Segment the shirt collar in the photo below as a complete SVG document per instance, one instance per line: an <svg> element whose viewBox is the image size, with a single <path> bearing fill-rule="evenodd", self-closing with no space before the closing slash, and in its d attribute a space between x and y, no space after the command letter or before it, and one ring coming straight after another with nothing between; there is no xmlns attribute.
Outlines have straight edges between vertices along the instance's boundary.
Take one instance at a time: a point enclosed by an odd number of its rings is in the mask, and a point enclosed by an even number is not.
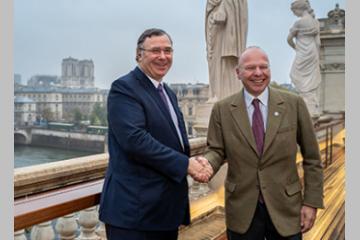
<svg viewBox="0 0 360 240"><path fill-rule="evenodd" d="M252 103L253 99L255 98L259 99L262 104L266 106L268 105L268 101L269 93L268 87L266 87L264 91L257 97L255 97L252 95L244 88L244 95L246 106L248 109Z"/></svg>
<svg viewBox="0 0 360 240"><path fill-rule="evenodd" d="M158 81L152 78L143 71L140 67L139 65L139 68L150 80L156 89L157 89L160 83L162 83L163 87L164 85L164 83L163 85L162 80Z"/></svg>
<svg viewBox="0 0 360 240"><path fill-rule="evenodd" d="M153 84L155 88L159 88L158 87L161 83L164 87L164 85L161 80L160 82L155 80L148 76L148 77Z"/></svg>

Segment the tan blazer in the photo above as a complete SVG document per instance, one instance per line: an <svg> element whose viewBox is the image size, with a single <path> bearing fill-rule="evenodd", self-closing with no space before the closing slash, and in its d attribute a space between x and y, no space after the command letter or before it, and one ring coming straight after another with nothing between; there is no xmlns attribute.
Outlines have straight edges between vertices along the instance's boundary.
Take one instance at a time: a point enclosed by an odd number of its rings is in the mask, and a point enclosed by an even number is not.
<svg viewBox="0 0 360 240"><path fill-rule="evenodd" d="M292 235L300 232L300 212L302 204L318 208L323 208L323 172L317 140L314 131L312 121L305 104L301 97L274 89L269 87L269 95L268 114L263 156L259 157L247 112L244 97L242 91L218 102L213 107L209 125L207 141L208 146L205 155L216 172L227 158L228 170L225 182L225 201L226 223L228 228L239 233L247 232L255 212L260 189L274 225L280 234L286 236ZM297 171L296 156L299 145L303 157L304 181L304 189L303 194L299 177Z"/></svg>

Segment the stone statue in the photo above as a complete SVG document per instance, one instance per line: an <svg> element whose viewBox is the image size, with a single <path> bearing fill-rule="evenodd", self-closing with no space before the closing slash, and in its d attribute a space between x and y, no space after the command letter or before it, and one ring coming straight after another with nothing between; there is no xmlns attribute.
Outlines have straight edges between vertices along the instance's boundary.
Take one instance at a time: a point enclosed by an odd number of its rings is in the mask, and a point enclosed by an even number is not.
<svg viewBox="0 0 360 240"><path fill-rule="evenodd" d="M335 9L330 11L328 14L329 19L331 23L333 23L336 27L336 25L341 29L345 27L345 12L344 10L339 8L339 4L338 3L335 5Z"/></svg>
<svg viewBox="0 0 360 240"><path fill-rule="evenodd" d="M248 25L248 11L247 0L208 0L206 8L206 21L205 25L207 49L207 57L209 69L209 82L210 86L209 97L209 102L214 102L232 94L240 90L242 86L241 81L237 79L235 68L241 53L245 49Z"/></svg>
<svg viewBox="0 0 360 240"><path fill-rule="evenodd" d="M313 118L317 118L320 114L319 103L319 88L321 80L319 56L320 56L320 40L319 31L320 33L319 23L315 16L308 0L295 0L291 5L291 9L295 15L299 18L291 28L287 39L290 46L296 51L296 55L290 71L290 77L296 89L305 101L309 111ZM296 40L294 43L294 37Z"/></svg>

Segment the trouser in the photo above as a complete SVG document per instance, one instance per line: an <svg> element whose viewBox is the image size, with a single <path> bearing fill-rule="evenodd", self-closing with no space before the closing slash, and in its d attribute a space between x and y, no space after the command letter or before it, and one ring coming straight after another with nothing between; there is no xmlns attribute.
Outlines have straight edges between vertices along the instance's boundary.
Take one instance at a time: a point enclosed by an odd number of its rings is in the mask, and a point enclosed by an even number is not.
<svg viewBox="0 0 360 240"><path fill-rule="evenodd" d="M178 229L170 231L143 231L128 229L121 228L117 227L107 224L105 224L106 233L107 237L108 240L177 240L178 234Z"/></svg>
<svg viewBox="0 0 360 240"><path fill-rule="evenodd" d="M284 237L279 234L273 224L264 203L258 202L254 217L248 230L243 234L237 233L227 228L227 236L228 240L262 240L266 239L267 240L302 240L302 236L301 232L292 236Z"/></svg>

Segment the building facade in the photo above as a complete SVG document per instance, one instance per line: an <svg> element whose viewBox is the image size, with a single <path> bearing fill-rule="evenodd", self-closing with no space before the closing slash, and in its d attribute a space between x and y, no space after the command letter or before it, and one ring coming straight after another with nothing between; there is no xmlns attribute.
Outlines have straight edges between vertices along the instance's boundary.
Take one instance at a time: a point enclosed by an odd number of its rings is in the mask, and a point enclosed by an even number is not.
<svg viewBox="0 0 360 240"><path fill-rule="evenodd" d="M94 88L94 64L92 60L80 60L70 57L62 60L62 74L61 76L62 86L68 88Z"/></svg>
<svg viewBox="0 0 360 240"><path fill-rule="evenodd" d="M32 126L36 119L36 103L32 100L30 98L17 96L19 97L15 97L14 102L14 125L17 126Z"/></svg>
<svg viewBox="0 0 360 240"><path fill-rule="evenodd" d="M334 10L329 11L327 18L319 19L320 25L320 37L321 41L320 58L320 66L322 79L320 97L320 107L323 112L338 112L345 111L345 11L339 8L337 3Z"/></svg>
<svg viewBox="0 0 360 240"><path fill-rule="evenodd" d="M69 122L73 122L76 114L82 118L88 119L94 108L95 104L100 107L105 107L107 102L108 90L104 90L94 87L94 64L92 60L80 60L70 57L62 60L62 73L61 77L49 75L35 75L29 79L26 86L16 83L14 84L15 106L15 122L21 125L28 124L31 122L43 120L48 121ZM19 77L14 75L15 82Z"/></svg>
<svg viewBox="0 0 360 240"><path fill-rule="evenodd" d="M72 121L74 111L77 109L81 111L82 115L87 116L91 113L95 104L98 103L102 106L106 106L108 91L95 88L82 89L51 87L45 88L37 87L23 86L15 89L15 97L27 98L32 100L36 106L36 117L50 121L57 121L61 122L68 121Z"/></svg>
<svg viewBox="0 0 360 240"><path fill-rule="evenodd" d="M44 87L61 86L61 80L58 76L50 75L34 75L28 80L27 85L27 86L34 87Z"/></svg>
<svg viewBox="0 0 360 240"><path fill-rule="evenodd" d="M103 90L96 88L91 88L87 89L68 89L62 93L63 115L64 119L71 119L73 112L77 109L81 110L81 113L86 116L90 115L96 103L99 103L101 107L107 106L106 105L108 90Z"/></svg>
<svg viewBox="0 0 360 240"><path fill-rule="evenodd" d="M203 84L200 83L196 84L170 84L170 88L176 93L178 99L179 105L184 116L185 123L189 137L195 137L196 133L193 126L194 126L197 111L199 106L204 103L208 100L209 88L209 84Z"/></svg>

